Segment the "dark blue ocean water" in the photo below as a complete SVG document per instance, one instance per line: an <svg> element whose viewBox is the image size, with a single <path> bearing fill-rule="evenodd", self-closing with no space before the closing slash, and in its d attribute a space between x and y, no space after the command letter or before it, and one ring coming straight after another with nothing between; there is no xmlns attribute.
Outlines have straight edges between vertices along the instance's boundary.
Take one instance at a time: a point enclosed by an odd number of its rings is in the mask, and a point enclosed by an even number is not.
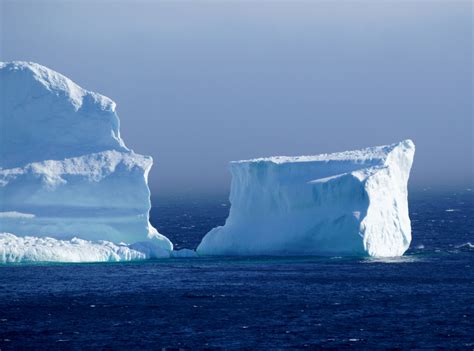
<svg viewBox="0 0 474 351"><path fill-rule="evenodd" d="M0 349L102 349L185 348L190 349L215 348L234 349L327 348L430 349L437 348L474 349L474 249L466 243L474 243L474 195L470 191L442 193L429 192L411 193L410 206L414 239L410 250L401 259L381 260L373 259L300 257L296 258L224 258L174 259L132 263L104 264L34 265L0 266ZM207 230L224 222L228 211L227 201L222 197L203 199L162 199L153 203L152 220L179 248L194 248Z"/></svg>

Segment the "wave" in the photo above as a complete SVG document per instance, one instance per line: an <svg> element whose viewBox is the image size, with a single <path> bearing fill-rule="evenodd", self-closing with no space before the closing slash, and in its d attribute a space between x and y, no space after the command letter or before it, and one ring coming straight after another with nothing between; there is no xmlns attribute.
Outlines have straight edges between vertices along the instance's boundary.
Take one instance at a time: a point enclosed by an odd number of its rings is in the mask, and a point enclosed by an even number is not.
<svg viewBox="0 0 474 351"><path fill-rule="evenodd" d="M369 257L364 259L363 263L379 263L398 264L418 262L419 262L423 260L422 258L412 255L404 255L406 256L392 257Z"/></svg>
<svg viewBox="0 0 474 351"><path fill-rule="evenodd" d="M474 250L474 244L470 243L472 242L469 242L465 243L455 246L456 249L463 249L470 250Z"/></svg>

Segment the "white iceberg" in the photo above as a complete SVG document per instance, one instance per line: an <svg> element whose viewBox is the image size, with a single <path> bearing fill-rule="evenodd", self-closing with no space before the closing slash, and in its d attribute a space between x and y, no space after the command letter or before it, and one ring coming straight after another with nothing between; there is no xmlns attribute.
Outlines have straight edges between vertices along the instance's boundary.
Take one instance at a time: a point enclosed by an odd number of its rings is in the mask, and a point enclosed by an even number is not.
<svg viewBox="0 0 474 351"><path fill-rule="evenodd" d="M100 240L116 243L132 244L138 242L149 242L143 246L157 248L170 254L173 248L171 242L157 231L149 222L150 196L147 179L152 163L152 157L137 154L126 147L119 134L119 120L115 111L115 103L107 97L83 89L64 76L38 64L22 62L0 63L0 200L0 232L14 233L16 237L36 235L37 244L49 239L48 246L54 248L55 243L68 244L54 239L67 240L75 239L96 242ZM116 254L122 257L134 257L135 253L121 246L105 254L101 252L87 257L88 262L92 256L99 260L108 260ZM51 260L69 261L64 254L55 254L26 255L30 257L46 257ZM91 244L83 244L72 260L77 261L89 247L96 248ZM2 239L3 257L6 257L5 249L9 236ZM42 236L52 238L41 241ZM14 239L17 244L23 241Z"/></svg>
<svg viewBox="0 0 474 351"><path fill-rule="evenodd" d="M403 255L411 243L411 227L408 209L407 184L416 146L409 139L396 144L369 148L361 150L314 156L290 157L275 157L233 162L230 165L232 179L230 199L231 205L230 213L224 226L214 228L204 237L197 249L199 255L330 255L391 257Z"/></svg>

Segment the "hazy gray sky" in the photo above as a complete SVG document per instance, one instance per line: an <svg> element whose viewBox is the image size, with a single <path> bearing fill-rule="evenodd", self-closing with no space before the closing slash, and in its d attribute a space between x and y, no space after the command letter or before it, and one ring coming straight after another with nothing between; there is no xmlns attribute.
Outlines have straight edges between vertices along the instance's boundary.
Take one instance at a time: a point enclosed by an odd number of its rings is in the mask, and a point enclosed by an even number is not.
<svg viewBox="0 0 474 351"><path fill-rule="evenodd" d="M25 60L38 62L64 74L85 88L108 96L117 102L122 135L128 146L140 153L153 155L155 162L150 181L154 195L187 192L203 193L227 191L229 184L227 161L261 156L315 154L389 143L412 137L418 147L410 185L417 187L452 185L469 186L473 178L473 101L472 1L278 1L40 1L1 1L1 61Z"/></svg>

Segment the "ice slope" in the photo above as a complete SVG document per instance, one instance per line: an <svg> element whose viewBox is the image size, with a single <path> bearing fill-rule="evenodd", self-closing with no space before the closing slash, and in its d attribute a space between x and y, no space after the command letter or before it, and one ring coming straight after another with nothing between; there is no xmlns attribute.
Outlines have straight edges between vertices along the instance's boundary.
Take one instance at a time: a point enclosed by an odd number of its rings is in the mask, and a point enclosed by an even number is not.
<svg viewBox="0 0 474 351"><path fill-rule="evenodd" d="M314 156L290 157L275 157L233 162L229 165L232 175L230 201L232 205L225 225L213 229L204 237L197 250L199 255L317 255L376 256L383 257L400 256L408 249L411 239L411 230L407 199L407 184L416 146L410 139L396 144L369 148L361 150Z"/></svg>
<svg viewBox="0 0 474 351"><path fill-rule="evenodd" d="M170 253L173 245L149 223L150 196L147 179L152 163L152 157L137 154L126 147L119 134L119 120L115 111L115 103L107 97L83 89L64 76L38 64L23 62L0 63L0 232L9 232L19 236L31 235L66 240L76 237L88 241L106 240L115 243L131 244L146 241ZM58 260L65 259L59 255Z"/></svg>

